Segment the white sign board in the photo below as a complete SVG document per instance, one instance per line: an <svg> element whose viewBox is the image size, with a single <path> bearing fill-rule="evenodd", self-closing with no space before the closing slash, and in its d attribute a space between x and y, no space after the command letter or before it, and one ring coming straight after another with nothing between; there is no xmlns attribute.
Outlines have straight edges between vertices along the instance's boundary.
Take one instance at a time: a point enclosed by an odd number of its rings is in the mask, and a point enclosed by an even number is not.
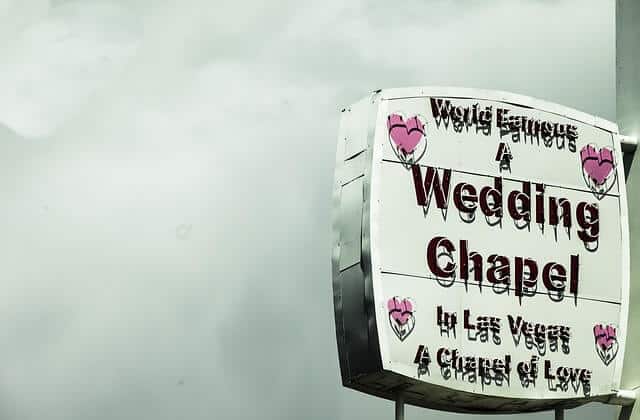
<svg viewBox="0 0 640 420"><path fill-rule="evenodd" d="M428 88L384 90L344 111L339 139L335 189L334 284L337 336L344 384L388 399L402 391L409 403L454 411L533 411L605 399L618 389L621 374L628 304L629 263L627 213L622 157L615 124L561 106L511 94L463 89Z"/></svg>

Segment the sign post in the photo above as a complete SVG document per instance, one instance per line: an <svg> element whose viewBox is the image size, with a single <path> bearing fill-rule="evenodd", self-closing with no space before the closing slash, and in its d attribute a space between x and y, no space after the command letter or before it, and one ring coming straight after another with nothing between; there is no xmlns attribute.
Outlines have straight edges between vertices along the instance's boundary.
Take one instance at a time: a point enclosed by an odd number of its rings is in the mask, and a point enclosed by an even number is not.
<svg viewBox="0 0 640 420"><path fill-rule="evenodd" d="M404 420L404 399L403 395L400 393L396 396L395 407L395 419L398 420Z"/></svg>
<svg viewBox="0 0 640 420"><path fill-rule="evenodd" d="M563 106L511 93L458 88L429 87L382 90L343 110L338 144L334 190L333 283L336 330L343 385L396 402L396 418L403 418L403 403L448 411L478 413L514 413L555 410L557 420L563 418L563 410L594 401L619 404L630 400L621 384L629 307L629 232L622 144L632 143L618 134L617 124Z"/></svg>

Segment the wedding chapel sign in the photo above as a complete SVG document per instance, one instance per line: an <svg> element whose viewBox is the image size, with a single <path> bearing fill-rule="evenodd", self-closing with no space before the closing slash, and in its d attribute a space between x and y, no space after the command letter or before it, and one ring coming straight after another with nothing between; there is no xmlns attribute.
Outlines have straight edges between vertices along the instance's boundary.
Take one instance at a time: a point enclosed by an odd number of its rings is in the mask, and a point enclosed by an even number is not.
<svg viewBox="0 0 640 420"><path fill-rule="evenodd" d="M445 88L384 89L343 110L338 144L334 204L333 290L337 339L343 385L391 400L401 391L408 404L461 412L522 412L574 406L611 397L620 385L628 307L629 265L627 210L622 157L615 124L562 106L503 92Z"/></svg>

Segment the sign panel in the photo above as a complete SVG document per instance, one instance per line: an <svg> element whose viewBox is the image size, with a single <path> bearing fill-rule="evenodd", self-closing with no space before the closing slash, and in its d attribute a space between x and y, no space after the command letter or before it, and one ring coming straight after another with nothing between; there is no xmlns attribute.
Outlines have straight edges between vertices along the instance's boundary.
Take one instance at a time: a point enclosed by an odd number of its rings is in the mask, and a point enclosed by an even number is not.
<svg viewBox="0 0 640 420"><path fill-rule="evenodd" d="M337 337L344 385L390 399L402 391L408 403L456 411L533 411L606 399L619 388L628 306L629 261L625 185L616 125L565 107L511 94L463 89L424 88L382 91L343 111L336 168L334 246L334 289Z"/></svg>

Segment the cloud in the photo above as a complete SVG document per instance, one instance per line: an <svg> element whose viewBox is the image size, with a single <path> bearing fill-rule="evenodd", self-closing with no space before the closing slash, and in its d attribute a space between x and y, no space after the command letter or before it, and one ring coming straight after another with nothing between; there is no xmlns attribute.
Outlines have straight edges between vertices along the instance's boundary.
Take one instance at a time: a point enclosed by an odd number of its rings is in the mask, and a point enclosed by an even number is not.
<svg viewBox="0 0 640 420"><path fill-rule="evenodd" d="M219 4L206 1L14 1L0 6L2 23L11 22L12 34L0 43L0 144L2 160L0 229L3 233L3 293L0 299L0 353L5 361L0 388L5 418L25 419L190 418L390 418L392 405L340 387L333 327L330 281L330 201L339 109L376 88L409 85L464 85L510 90L563 103L610 118L613 114L613 24L611 7L595 1L590 9L575 1L540 3L520 1L473 2L415 1L402 5L333 1L322 3L236 1ZM612 409L575 411L587 415L611 415ZM408 415L451 416L409 409Z"/></svg>

